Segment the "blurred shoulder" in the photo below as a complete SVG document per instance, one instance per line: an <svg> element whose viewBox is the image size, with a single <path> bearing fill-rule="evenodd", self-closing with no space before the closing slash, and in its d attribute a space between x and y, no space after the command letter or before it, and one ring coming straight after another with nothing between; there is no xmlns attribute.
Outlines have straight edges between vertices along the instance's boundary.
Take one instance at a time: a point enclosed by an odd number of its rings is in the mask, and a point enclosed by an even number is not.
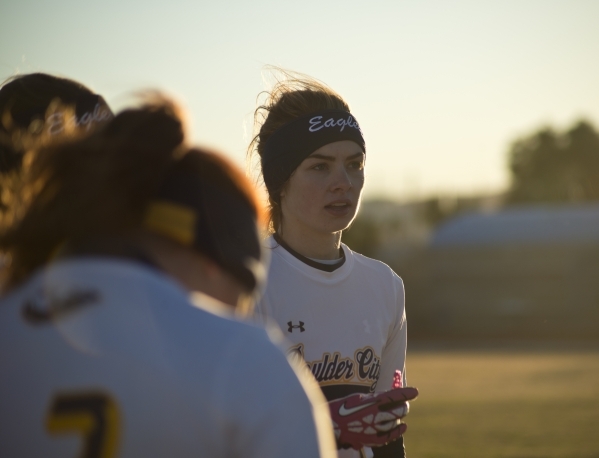
<svg viewBox="0 0 599 458"><path fill-rule="evenodd" d="M251 344L264 345L273 346L283 342L282 334L271 324L262 323L249 317L239 317L235 315L232 308L221 303L219 301L201 293L193 293L190 297L191 304L193 309L192 314L198 311L202 313L209 326L215 326L219 328L226 328L230 329L232 333L240 336L239 340Z"/></svg>

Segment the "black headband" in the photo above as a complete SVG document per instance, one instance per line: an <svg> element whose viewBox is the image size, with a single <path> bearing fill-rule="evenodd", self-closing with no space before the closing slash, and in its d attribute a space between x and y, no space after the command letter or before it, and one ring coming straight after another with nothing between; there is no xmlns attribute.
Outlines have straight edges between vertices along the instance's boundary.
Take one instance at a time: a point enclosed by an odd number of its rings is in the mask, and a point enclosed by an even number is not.
<svg viewBox="0 0 599 458"><path fill-rule="evenodd" d="M296 119L286 124L273 133L266 143L261 156L262 173L267 190L272 197L289 178L295 169L313 152L324 145L338 141L347 140L353 141L365 150L365 143L358 123L349 112L342 110L321 110Z"/></svg>
<svg viewBox="0 0 599 458"><path fill-rule="evenodd" d="M77 118L81 118L88 114L88 116L97 115L98 107L106 105L102 97L96 94L86 93L74 98L72 97L63 97L57 96L56 98L61 100L61 103L68 106L71 105L74 107ZM27 105L19 110L13 108L11 111L12 120L16 123L19 128L27 129L34 119L45 119L48 106L48 104L40 104L38 105ZM106 119L112 117L112 114L107 107L105 110L109 113Z"/></svg>

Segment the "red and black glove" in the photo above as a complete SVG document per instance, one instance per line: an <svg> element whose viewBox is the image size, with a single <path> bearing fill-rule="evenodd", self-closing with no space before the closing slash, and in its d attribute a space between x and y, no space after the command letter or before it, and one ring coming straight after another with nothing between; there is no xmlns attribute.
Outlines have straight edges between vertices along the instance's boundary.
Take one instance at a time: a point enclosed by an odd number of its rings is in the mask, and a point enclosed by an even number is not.
<svg viewBox="0 0 599 458"><path fill-rule="evenodd" d="M330 409L337 443L340 448L352 448L358 450L365 446L380 446L397 439L406 431L407 426L400 421L409 411L409 400L417 398L418 392L417 388L408 387L404 388L395 388L389 391L373 394L355 394L329 402Z"/></svg>

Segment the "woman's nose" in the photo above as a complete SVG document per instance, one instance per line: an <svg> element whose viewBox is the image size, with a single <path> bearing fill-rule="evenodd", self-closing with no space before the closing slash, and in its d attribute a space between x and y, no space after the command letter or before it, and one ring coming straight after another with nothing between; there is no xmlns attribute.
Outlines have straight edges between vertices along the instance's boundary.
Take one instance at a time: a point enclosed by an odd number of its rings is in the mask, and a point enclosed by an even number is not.
<svg viewBox="0 0 599 458"><path fill-rule="evenodd" d="M351 178L348 173L345 167L336 167L332 176L331 190L338 190L347 191L352 187L352 183Z"/></svg>

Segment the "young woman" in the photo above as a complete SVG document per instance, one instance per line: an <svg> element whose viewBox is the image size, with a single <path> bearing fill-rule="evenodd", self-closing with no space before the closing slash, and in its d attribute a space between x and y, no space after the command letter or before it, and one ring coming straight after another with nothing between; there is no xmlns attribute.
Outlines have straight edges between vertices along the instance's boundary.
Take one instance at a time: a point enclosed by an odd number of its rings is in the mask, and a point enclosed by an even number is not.
<svg viewBox="0 0 599 458"><path fill-rule="evenodd" d="M323 84L311 79L290 77L277 83L254 115L258 132L249 148L259 154L262 177L268 193L271 237L267 239L271 260L266 291L256 309L257 315L276 321L292 345L289 351L305 361L329 401L354 393L380 392L391 389L396 369L405 374L406 324L403 281L386 265L354 252L341 242L342 231L350 225L358 212L363 187L366 145L358 123L342 97ZM375 456L404 456L403 443L400 439L387 445L373 448ZM350 456L351 451L340 451Z"/></svg>
<svg viewBox="0 0 599 458"><path fill-rule="evenodd" d="M264 330L211 312L226 316L226 306L194 291L204 292L234 308L260 285L263 275L257 224L261 212L252 188L241 172L219 155L187 146L181 119L174 104L162 101L122 112L105 126L84 137L55 142L35 152L24 171L23 187L0 234L0 248L10 256L5 294L0 305L0 456L92 457L293 456L299 457L330 456L335 453L330 424L319 389L300 379Z"/></svg>

